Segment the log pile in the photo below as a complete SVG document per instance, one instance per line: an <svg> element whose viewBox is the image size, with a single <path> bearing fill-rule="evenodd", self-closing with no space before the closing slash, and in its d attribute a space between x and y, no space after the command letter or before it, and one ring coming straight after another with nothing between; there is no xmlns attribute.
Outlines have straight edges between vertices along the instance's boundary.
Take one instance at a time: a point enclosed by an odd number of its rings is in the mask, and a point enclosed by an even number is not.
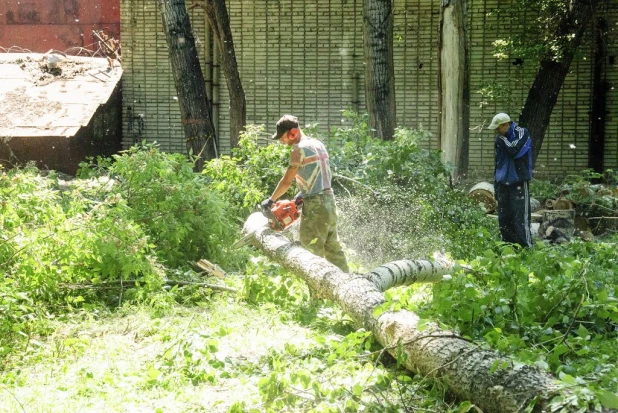
<svg viewBox="0 0 618 413"><path fill-rule="evenodd" d="M592 240L595 235L618 230L618 187L608 187L601 185L582 185L575 187L565 185L557 191L556 196L540 200L533 198L529 199L532 215L532 221L541 223L538 233L539 237L559 242L563 242L577 236L585 240ZM478 182L469 191L467 195L481 205L488 215L496 212L497 208L497 202L495 198L493 184L486 182Z"/></svg>

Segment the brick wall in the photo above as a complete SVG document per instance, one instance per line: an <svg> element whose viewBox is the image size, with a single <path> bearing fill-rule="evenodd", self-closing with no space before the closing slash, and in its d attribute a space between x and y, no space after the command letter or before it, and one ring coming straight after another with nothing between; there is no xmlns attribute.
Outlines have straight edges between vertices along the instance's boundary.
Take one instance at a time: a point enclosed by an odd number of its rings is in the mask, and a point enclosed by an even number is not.
<svg viewBox="0 0 618 413"><path fill-rule="evenodd" d="M32 52L44 53L53 48L75 54L79 46L92 50L96 50L97 46L91 31L102 29L108 34L116 38L120 36L120 0L1 0L0 5L0 47L16 52L26 49Z"/></svg>
<svg viewBox="0 0 618 413"><path fill-rule="evenodd" d="M295 113L304 124L315 124L322 135L328 135L331 128L342 124L341 111L352 107L364 112L362 28L362 0L227 0L240 72L247 101L247 122L266 125L271 134L275 122L284 113ZM184 152L184 136L160 17L155 0L121 0L124 79L124 146L143 140L158 141L164 150ZM493 168L493 133L485 128L496 111L505 111L517 119L536 70L531 61L515 66L512 61L497 61L493 56L492 40L507 34L504 21L508 19L497 0L468 0L468 29L471 71L470 134L470 171L489 174ZM409 128L423 128L435 134L430 141L421 143L426 147L437 148L438 100L438 71L439 3L427 0L394 0L394 55L398 124ZM583 46L573 63L553 114L536 168L540 175L557 175L587 167L592 48ZM612 122L618 109L618 99L613 88L608 94L608 118L606 134L606 165L613 168L618 164L618 125ZM218 96L220 103L219 120L220 148L223 153L229 153L229 99L222 74ZM201 9L192 9L191 16L203 64L206 42L204 17ZM615 7L603 6L612 31L618 21L617 0L608 0ZM498 87L504 95L498 99L485 96L480 92L489 86ZM607 66L607 79L614 86L618 80L617 64ZM614 44L608 54L617 54ZM609 38L617 40L614 31Z"/></svg>

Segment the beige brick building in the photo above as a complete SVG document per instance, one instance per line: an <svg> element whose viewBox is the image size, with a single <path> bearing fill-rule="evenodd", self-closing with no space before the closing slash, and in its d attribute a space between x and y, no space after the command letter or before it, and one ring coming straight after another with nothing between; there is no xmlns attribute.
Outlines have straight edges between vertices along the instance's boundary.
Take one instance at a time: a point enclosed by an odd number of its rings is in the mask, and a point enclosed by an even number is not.
<svg viewBox="0 0 618 413"><path fill-rule="evenodd" d="M362 0L227 0L240 72L247 101L247 122L266 125L270 133L277 119L284 113L295 113L305 124L316 124L323 135L329 135L331 128L342 124L341 110L352 108L364 112L362 28ZM185 152L179 108L171 72L166 43L156 0L121 0L121 26L123 50L124 147L143 140L158 142L165 151ZM493 41L508 34L512 28L502 2L495 0L468 0L468 32L470 64L470 171L490 172L493 168L493 133L484 129L496 111L505 111L517 118L537 69L532 62L498 61L493 55ZM394 0L394 55L398 125L413 128L423 128L435 134L424 146L437 148L438 139L435 135L439 119L438 92L438 46L440 12L438 0ZM593 47L589 42L580 48L559 97L536 167L537 175L559 175L587 168L591 101ZM195 7L190 12L210 96L217 104L215 108L221 153L229 152L229 128L228 97L224 79L211 55L203 11ZM606 0L601 7L609 28L608 61L605 77L611 88L607 92L605 167L618 168L618 125L615 121L618 110L618 95L614 87L618 82L618 64L613 57L617 51L618 0ZM490 86L499 86L505 95L498 101L479 92Z"/></svg>

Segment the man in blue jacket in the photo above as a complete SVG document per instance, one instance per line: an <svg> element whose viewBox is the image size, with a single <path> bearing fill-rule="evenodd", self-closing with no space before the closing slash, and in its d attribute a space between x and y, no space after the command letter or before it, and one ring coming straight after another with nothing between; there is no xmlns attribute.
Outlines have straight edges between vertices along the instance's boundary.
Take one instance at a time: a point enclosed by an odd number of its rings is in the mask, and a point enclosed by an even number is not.
<svg viewBox="0 0 618 413"><path fill-rule="evenodd" d="M532 246L530 227L531 213L530 209L529 182L532 177L533 166L532 161L532 139L527 129L517 125L506 113L499 113L494 116L488 129L496 131L495 146L495 182L494 187L496 199L498 203L498 218L500 230L503 241L518 244L523 247L528 247Z"/></svg>

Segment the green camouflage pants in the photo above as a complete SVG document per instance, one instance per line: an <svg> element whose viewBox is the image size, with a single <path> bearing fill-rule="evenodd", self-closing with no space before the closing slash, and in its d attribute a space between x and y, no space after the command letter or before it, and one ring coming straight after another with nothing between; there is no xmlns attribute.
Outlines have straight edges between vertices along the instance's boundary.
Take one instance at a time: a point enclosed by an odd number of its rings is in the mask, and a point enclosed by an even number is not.
<svg viewBox="0 0 618 413"><path fill-rule="evenodd" d="M312 196L306 198L303 203L300 227L300 241L303 246L314 254L324 258L345 272L349 272L347 261L338 237L337 228L337 218L335 200L333 194L324 193Z"/></svg>

